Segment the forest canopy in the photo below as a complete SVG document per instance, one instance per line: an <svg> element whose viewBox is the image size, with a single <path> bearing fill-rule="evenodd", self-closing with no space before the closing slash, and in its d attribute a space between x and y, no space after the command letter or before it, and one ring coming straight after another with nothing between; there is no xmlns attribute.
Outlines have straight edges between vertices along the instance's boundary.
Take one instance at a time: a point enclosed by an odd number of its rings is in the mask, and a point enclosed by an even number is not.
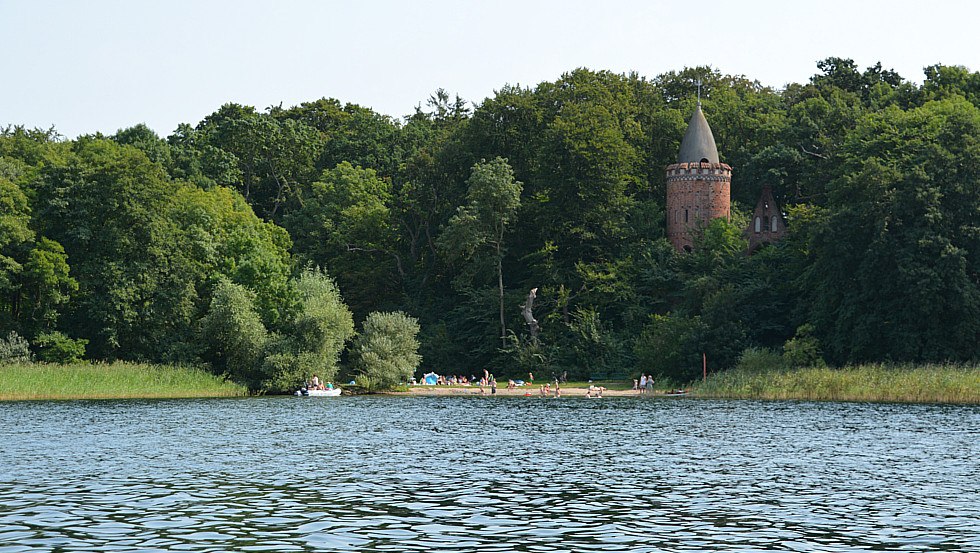
<svg viewBox="0 0 980 553"><path fill-rule="evenodd" d="M530 88L506 85L475 106L438 89L414 114L398 119L330 98L263 110L230 103L162 138L144 125L65 141L56 131L10 127L0 130L0 336L53 359L75 358L204 364L260 390L279 391L300 383L310 373L354 375L355 360L342 351L373 312L399 313L416 321L423 368L469 376L490 367L499 375L567 373L572 378L618 378L649 371L684 381L698 376L703 353L715 371L733 366L748 347L804 352L807 359L838 365L857 362L980 361L980 74L959 66L927 66L921 86L877 64L862 70L849 59L827 58L808 82L777 90L702 66L650 77L582 68ZM665 238L665 167L674 161L696 98L694 80L702 81L701 100L723 162L732 166L733 220L717 220L700 230L693 253L676 253ZM788 237L749 256L743 230L763 186L771 187L786 216Z"/></svg>

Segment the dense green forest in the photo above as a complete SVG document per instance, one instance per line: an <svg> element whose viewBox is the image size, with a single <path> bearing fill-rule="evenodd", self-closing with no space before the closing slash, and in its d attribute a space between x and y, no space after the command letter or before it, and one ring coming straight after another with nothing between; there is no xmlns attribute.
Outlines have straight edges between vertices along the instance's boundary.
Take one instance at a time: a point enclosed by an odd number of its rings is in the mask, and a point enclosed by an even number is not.
<svg viewBox="0 0 980 553"><path fill-rule="evenodd" d="M38 359L203 363L263 391L286 390L311 372L348 374L359 362L349 344L372 312L404 312L402 326L417 328L423 367L444 373L561 374L574 378L623 377L643 371L687 381L699 375L702 351L714 371L732 367L747 348L770 348L801 364L821 363L977 361L980 357L980 74L958 66L928 66L921 86L877 65L861 70L849 59L827 58L808 82L778 90L699 66L650 78L580 69L531 88L505 86L475 107L440 90L408 117L397 119L327 97L289 108L226 104L196 124L183 124L163 139L142 124L105 136L98 134L65 141L56 131L8 127L0 133L0 339L28 344ZM693 253L677 254L665 239L665 167L674 161L695 101L694 79L702 79L702 102L723 162L733 165L733 221L717 220L703 229ZM742 231L763 185L771 185L787 215L789 237L749 257ZM532 288L537 328L532 332L521 312ZM384 348L390 342L366 340L358 348Z"/></svg>

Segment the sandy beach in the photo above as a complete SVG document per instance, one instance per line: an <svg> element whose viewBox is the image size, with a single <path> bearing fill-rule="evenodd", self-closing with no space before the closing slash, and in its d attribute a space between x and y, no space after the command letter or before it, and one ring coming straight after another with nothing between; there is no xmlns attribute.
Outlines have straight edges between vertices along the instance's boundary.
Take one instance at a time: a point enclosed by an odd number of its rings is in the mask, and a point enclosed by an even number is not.
<svg viewBox="0 0 980 553"><path fill-rule="evenodd" d="M390 392L391 395L424 396L477 396L482 395L479 386L413 386L406 392ZM520 387L509 389L505 386L497 388L496 396L518 396L540 397L540 385ZM653 394L645 394L641 396L637 390L617 390L607 389L602 392L602 397L649 397L664 396L665 392L661 390L655 390ZM561 386L561 397L586 397L588 386ZM486 396L491 396L491 390L488 385L484 390ZM554 397L553 387L549 396Z"/></svg>

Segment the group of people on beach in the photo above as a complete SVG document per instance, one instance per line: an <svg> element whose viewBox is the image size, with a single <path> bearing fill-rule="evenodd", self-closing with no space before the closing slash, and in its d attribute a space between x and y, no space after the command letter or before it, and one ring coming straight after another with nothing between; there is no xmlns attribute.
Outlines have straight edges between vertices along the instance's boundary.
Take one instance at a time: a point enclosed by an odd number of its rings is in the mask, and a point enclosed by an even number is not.
<svg viewBox="0 0 980 553"><path fill-rule="evenodd" d="M468 377L461 375L451 375L448 377L442 375L438 375L437 378L436 385L469 385L477 378L474 376Z"/></svg>
<svg viewBox="0 0 980 553"><path fill-rule="evenodd" d="M552 394L552 388L551 383L547 383L540 386L539 393L541 397L550 397ZM561 389L558 380L555 380L554 383L553 393L555 398L561 398ZM530 395L530 392L529 392L524 395Z"/></svg>
<svg viewBox="0 0 980 553"><path fill-rule="evenodd" d="M590 398L601 398L603 392L607 389L602 386L597 386L591 383L590 384L585 395Z"/></svg>
<svg viewBox="0 0 980 553"><path fill-rule="evenodd" d="M497 382L495 376L484 368L482 377L457 375L446 376L429 374L428 377L436 376L435 385L460 385L469 386L474 385L479 387L478 395L487 395L489 390L489 395L497 395ZM532 389L525 389L523 395L527 397L533 396L561 398L562 394L561 383L566 381L567 375L553 376L553 381L542 384L538 387L537 394L533 394L534 374L529 372L527 381L508 379L507 390L515 390L520 387L527 387ZM653 388L655 381L652 375L643 375L633 381L633 390L643 394L653 394ZM590 398L601 398L608 388L590 383L586 391L586 396ZM416 384L414 377L411 384Z"/></svg>
<svg viewBox="0 0 980 553"><path fill-rule="evenodd" d="M641 375L639 380L633 378L633 388L631 389L638 391L640 395L647 394L653 394L654 388L654 380L652 375Z"/></svg>

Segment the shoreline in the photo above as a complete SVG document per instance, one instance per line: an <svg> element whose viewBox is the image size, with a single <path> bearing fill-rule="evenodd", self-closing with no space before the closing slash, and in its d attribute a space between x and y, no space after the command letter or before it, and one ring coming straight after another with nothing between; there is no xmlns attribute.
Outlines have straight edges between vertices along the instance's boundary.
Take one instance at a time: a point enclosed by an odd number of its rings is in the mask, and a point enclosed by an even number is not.
<svg viewBox="0 0 980 553"><path fill-rule="evenodd" d="M418 385L410 387L407 391L400 391L382 392L383 395L425 397L468 396L477 396L494 397L489 386L484 387L485 394L481 394L479 386L439 385ZM510 389L498 386L496 396L507 397L543 397L540 393L540 386L531 385ZM655 389L652 394L640 394L638 390L626 389L611 389L607 387L602 393L602 397L675 397L667 395L665 390ZM561 397L586 397L589 387L578 385L561 386ZM548 397L555 397L553 388Z"/></svg>
<svg viewBox="0 0 980 553"><path fill-rule="evenodd" d="M741 370L734 369L709 376L707 382L696 382L691 385L692 395L703 398L761 400L828 401L882 403L980 405L980 366L935 365L908 365L888 366L879 363L840 368L816 367L797 369Z"/></svg>
<svg viewBox="0 0 980 553"><path fill-rule="evenodd" d="M74 400L149 399L179 399L240 397L248 395L244 387L197 368L178 366L120 362L104 364L79 362L65 365L37 363L0 364L0 401L51 401Z"/></svg>
<svg viewBox="0 0 980 553"><path fill-rule="evenodd" d="M980 367L941 365L902 366L866 365L854 367L751 371L735 369L710 375L707 382L694 382L684 388L685 395L673 395L670 388L655 388L651 394L631 389L629 381L602 381L594 384L605 386L602 397L625 398L669 398L678 397L709 399L971 405L980 405ZM32 364L0 364L0 401L29 401L214 398L252 396L243 387L199 369L173 366L117 362L109 364L80 363L71 365ZM496 395L486 386L482 394L478 385L418 385L377 394L407 397L540 397L540 384L512 388L498 387ZM562 398L586 398L589 384L578 381L561 385ZM552 388L549 398L556 397Z"/></svg>

